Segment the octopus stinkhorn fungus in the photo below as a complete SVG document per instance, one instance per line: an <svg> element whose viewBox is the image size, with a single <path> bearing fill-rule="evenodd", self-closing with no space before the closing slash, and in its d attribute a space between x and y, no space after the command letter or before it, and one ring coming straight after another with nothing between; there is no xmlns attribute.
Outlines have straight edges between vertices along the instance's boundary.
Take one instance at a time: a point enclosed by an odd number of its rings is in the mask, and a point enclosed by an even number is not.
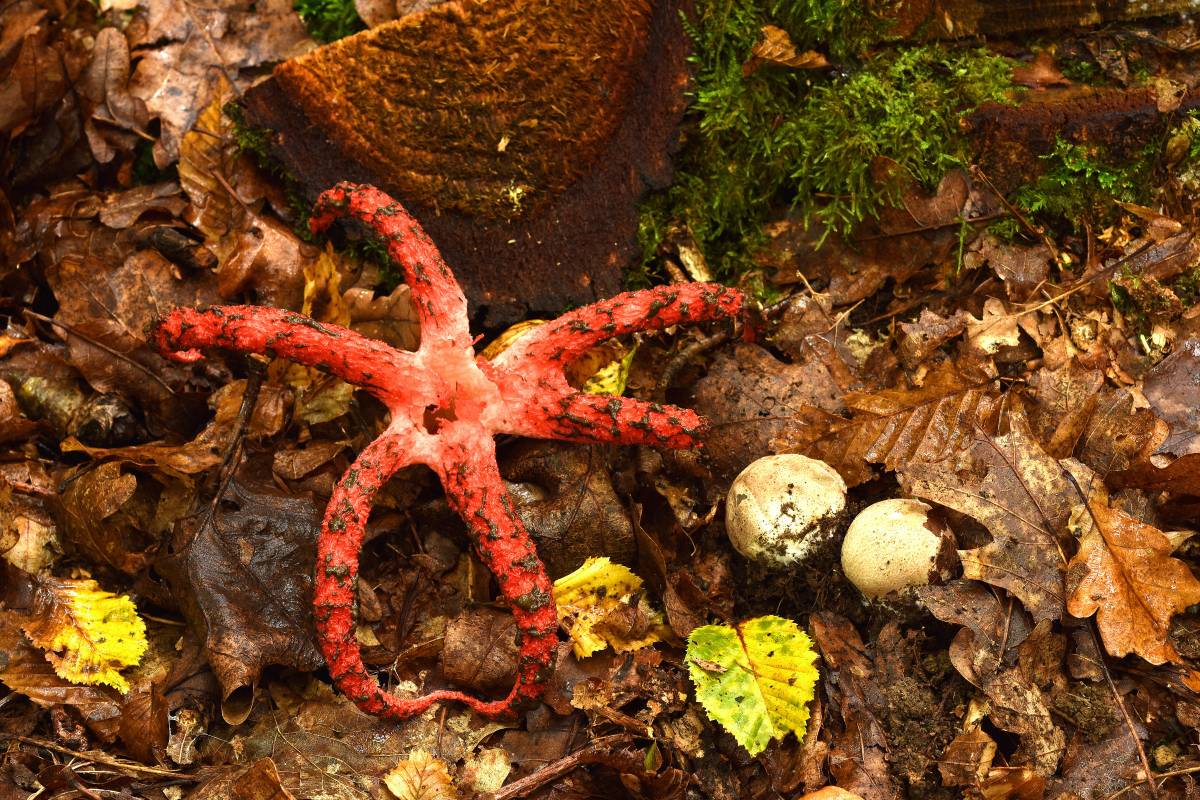
<svg viewBox="0 0 1200 800"><path fill-rule="evenodd" d="M374 187L342 183L320 195L309 225L317 233L345 214L361 220L385 241L391 257L403 268L421 324L421 342L416 352L401 351L346 329L277 308L247 306L177 309L155 324L154 341L159 350L184 363L201 359L200 348L218 347L279 357L325 370L374 394L391 411L388 428L364 449L333 491L319 536L314 588L315 619L321 648L335 684L366 713L399 720L421 712L437 701L460 701L486 717L505 717L542 694L556 645L556 617L550 579L497 471L493 435L504 433L544 439L682 448L697 447L706 422L693 411L631 399L580 393L567 384L563 367L599 342L621 334L738 316L743 312L744 295L718 284L685 284L627 293L571 311L525 336L491 362L475 356L464 294L432 241L399 203ZM512 609L521 636L516 680L507 698L488 701L449 689L404 699L385 691L364 666L355 637L355 593L363 531L377 490L400 468L418 463L430 466L439 477L451 506L466 522L481 560L495 574L502 596Z"/></svg>

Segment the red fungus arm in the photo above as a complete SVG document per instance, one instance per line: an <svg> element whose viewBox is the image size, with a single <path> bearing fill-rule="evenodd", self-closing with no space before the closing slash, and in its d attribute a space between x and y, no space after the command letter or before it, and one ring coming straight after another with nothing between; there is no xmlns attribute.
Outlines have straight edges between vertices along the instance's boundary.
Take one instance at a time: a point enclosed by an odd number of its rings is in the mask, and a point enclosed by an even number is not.
<svg viewBox="0 0 1200 800"><path fill-rule="evenodd" d="M477 712L490 717L512 716L518 704L540 697L554 651L557 620L552 598L552 586L527 532L518 518L495 463L494 442L471 426L450 424L440 430L432 465L443 482L448 501L470 527L480 558L495 574L503 597L511 605L521 638L517 680L507 698L487 702L461 692L444 690L413 698L401 698L385 691L364 666L356 638L356 590L360 552L366 523L376 492L398 469L412 462L410 455L428 448L428 438L414 429L392 427L364 450L336 487L329 504L318 546L314 599L318 637L332 678L342 692L365 712L391 719L405 719L440 701L461 701Z"/></svg>
<svg viewBox="0 0 1200 800"><path fill-rule="evenodd" d="M557 615L553 597L553 587L530 536L523 525L497 467L494 441L471 426L451 423L439 431L442 458L436 468L442 481L448 502L468 525L479 557L495 576L502 596L512 610L520 638L516 682L506 699L485 703L466 697L457 697L478 712L492 717L512 715L519 706L541 696L551 669L557 641Z"/></svg>
<svg viewBox="0 0 1200 800"><path fill-rule="evenodd" d="M622 334L662 328L677 324L690 324L737 316L743 312L744 294L716 283L693 283L667 286L626 293L575 310L530 331L495 359L496 365L505 366L524 360L555 362L564 366L600 342Z"/></svg>
<svg viewBox="0 0 1200 800"><path fill-rule="evenodd" d="M419 318L423 342L429 337L460 347L471 347L466 298L436 246L417 221L394 199L374 187L343 182L320 194L309 223L314 234L323 231L339 216L350 215L362 221L385 241L390 257L403 269Z"/></svg>
<svg viewBox="0 0 1200 800"><path fill-rule="evenodd" d="M152 340L161 353L181 362L193 362L201 358L200 349L216 347L283 358L302 364L323 369L353 384L364 387L386 401L402 390L409 391L417 388L410 379L406 385L393 378L397 371L414 374L415 356L340 326L320 323L300 314L282 309L258 306L217 306L204 310L178 308L157 322L152 331Z"/></svg>
<svg viewBox="0 0 1200 800"><path fill-rule="evenodd" d="M510 421L511 426L506 432L534 438L548 438L582 442L600 442L682 449L702 446L701 436L707 426L706 420L692 410L630 398L574 392L566 395L549 396L545 393L519 405L509 405L520 409Z"/></svg>

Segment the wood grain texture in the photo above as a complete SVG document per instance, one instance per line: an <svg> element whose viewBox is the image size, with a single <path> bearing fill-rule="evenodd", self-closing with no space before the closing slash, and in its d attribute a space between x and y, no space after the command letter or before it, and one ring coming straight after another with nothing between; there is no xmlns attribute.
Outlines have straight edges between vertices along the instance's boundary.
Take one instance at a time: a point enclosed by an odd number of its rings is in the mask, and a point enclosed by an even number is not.
<svg viewBox="0 0 1200 800"><path fill-rule="evenodd" d="M914 35L949 37L980 35L1001 36L1129 21L1200 10L1200 0L903 0L894 7L892 14L897 21L896 27L891 33L903 38Z"/></svg>
<svg viewBox="0 0 1200 800"><path fill-rule="evenodd" d="M274 129L277 152L312 193L344 178L374 183L403 200L426 227L462 279L474 309L484 308L491 322L505 322L529 311L551 313L613 294L620 289L620 270L636 253L636 202L648 187L664 186L670 175L669 158L685 103L687 41L679 20L679 0L461 0L410 16L318 49L277 67L273 77L246 96L250 121Z"/></svg>

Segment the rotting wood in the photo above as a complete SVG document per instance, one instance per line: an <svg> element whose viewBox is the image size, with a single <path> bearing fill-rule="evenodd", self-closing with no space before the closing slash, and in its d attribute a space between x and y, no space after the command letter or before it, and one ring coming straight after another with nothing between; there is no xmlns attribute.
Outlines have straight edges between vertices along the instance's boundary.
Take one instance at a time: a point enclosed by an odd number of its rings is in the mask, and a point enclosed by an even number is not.
<svg viewBox="0 0 1200 800"><path fill-rule="evenodd" d="M1190 90L1172 112L1160 111L1159 98L1153 88L1119 89L1071 88L1032 93L1019 105L986 104L964 120L979 164L1000 191L1008 192L1040 173L1042 169L1041 157L1051 152L1058 138L1074 143L1096 145L1117 157L1132 156L1139 152L1179 114L1200 106L1200 90Z"/></svg>
<svg viewBox="0 0 1200 800"><path fill-rule="evenodd" d="M897 22L890 34L904 38L912 36L955 37L980 35L989 36L1005 36L1037 31L1087 27L1117 22L1125 22L1200 10L1200 0L902 0L890 15Z"/></svg>
<svg viewBox="0 0 1200 800"><path fill-rule="evenodd" d="M618 292L621 268L636 255L636 202L647 188L664 186L670 179L670 155L685 105L687 39L680 21L680 0L622 0L598 4L581 0L464 0L412 15L332 44L278 66L272 79L248 92L248 120L276 131L274 145L287 166L313 194L342 179L371 182L403 199L456 266L472 305L486 308L489 323L508 322L527 312L551 313Z"/></svg>

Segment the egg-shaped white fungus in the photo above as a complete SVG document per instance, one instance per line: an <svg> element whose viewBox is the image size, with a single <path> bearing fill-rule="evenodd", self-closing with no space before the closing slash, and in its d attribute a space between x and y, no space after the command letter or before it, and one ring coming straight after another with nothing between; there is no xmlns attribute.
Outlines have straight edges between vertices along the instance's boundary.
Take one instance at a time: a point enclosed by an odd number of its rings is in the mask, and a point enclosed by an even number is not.
<svg viewBox="0 0 1200 800"><path fill-rule="evenodd" d="M930 506L918 500L896 498L875 503L862 510L852 521L842 542L841 561L844 574L868 599L877 599L950 578L958 561L953 533L932 510Z"/></svg>
<svg viewBox="0 0 1200 800"><path fill-rule="evenodd" d="M727 534L734 548L746 558L772 568L785 568L797 566L823 555L836 553L835 538L846 507L846 486L840 475L824 462L797 454L780 454L761 458L748 465L734 480L727 496L726 511Z"/></svg>

